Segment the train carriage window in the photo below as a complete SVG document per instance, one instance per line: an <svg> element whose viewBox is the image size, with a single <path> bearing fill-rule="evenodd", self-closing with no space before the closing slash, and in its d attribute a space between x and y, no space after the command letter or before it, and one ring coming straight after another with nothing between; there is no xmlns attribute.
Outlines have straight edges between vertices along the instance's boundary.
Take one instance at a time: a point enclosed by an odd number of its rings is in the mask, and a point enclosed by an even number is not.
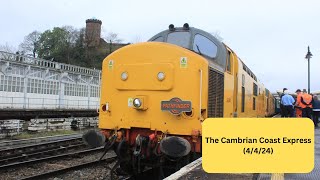
<svg viewBox="0 0 320 180"><path fill-rule="evenodd" d="M196 52L202 55L208 56L210 58L215 58L217 54L217 47L212 41L205 37L199 34L196 34L194 38L193 49Z"/></svg>
<svg viewBox="0 0 320 180"><path fill-rule="evenodd" d="M265 95L268 97L269 95L269 90L267 89L265 89L266 93Z"/></svg>
<svg viewBox="0 0 320 180"><path fill-rule="evenodd" d="M242 86L246 85L245 84L245 76L246 75L242 74Z"/></svg>
<svg viewBox="0 0 320 180"><path fill-rule="evenodd" d="M253 97L253 110L256 110L256 99L257 98Z"/></svg>
<svg viewBox="0 0 320 180"><path fill-rule="evenodd" d="M242 62L243 68L243 70L247 72L247 68L245 64L243 63Z"/></svg>
<svg viewBox="0 0 320 180"><path fill-rule="evenodd" d="M258 88L256 84L254 82L253 85L253 95L256 96L258 95Z"/></svg>
<svg viewBox="0 0 320 180"><path fill-rule="evenodd" d="M266 98L267 106L266 111L269 112L269 98Z"/></svg>
<svg viewBox="0 0 320 180"><path fill-rule="evenodd" d="M191 36L190 32L173 32L169 34L168 33L167 42L173 44L186 48L188 48L190 43Z"/></svg>
<svg viewBox="0 0 320 180"><path fill-rule="evenodd" d="M244 112L245 110L245 87L242 87L242 93L241 104L242 102L241 107L241 112Z"/></svg>
<svg viewBox="0 0 320 180"><path fill-rule="evenodd" d="M160 36L155 39L151 41L159 42L163 42L164 40L165 39L161 36Z"/></svg>

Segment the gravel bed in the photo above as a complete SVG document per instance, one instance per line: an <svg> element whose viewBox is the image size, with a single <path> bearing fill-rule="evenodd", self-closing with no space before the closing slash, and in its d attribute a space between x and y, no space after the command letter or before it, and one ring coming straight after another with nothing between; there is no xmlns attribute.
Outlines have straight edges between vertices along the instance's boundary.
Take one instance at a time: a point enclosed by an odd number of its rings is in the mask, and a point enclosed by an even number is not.
<svg viewBox="0 0 320 180"><path fill-rule="evenodd" d="M110 178L110 169L114 163L110 164L104 163L106 164L98 165L93 167L85 168L83 169L70 172L63 175L51 178L49 180L70 180L74 179L81 180L109 180Z"/></svg>
<svg viewBox="0 0 320 180"><path fill-rule="evenodd" d="M100 158L102 154L102 150L101 152L97 152L88 154L80 155L82 156L76 155L73 157L68 157L63 159L55 160L51 160L47 162L37 163L32 165L28 165L28 167L18 167L0 171L0 178L1 180L5 180L22 179L20 178L31 176L50 171L59 169L84 163L96 160ZM82 170L77 173L75 172L77 171L73 172L77 174L71 177L75 177L76 179L81 178L78 176L82 174L78 174L83 171ZM115 154L111 152L106 155L106 157L114 155ZM91 174L94 175L94 173L90 172ZM87 179L89 178L84 178Z"/></svg>

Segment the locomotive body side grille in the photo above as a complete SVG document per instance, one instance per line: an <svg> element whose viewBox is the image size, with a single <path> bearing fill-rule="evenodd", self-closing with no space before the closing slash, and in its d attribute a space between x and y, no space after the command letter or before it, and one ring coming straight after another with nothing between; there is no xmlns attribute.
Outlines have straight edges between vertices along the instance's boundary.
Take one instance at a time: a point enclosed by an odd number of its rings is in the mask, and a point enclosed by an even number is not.
<svg viewBox="0 0 320 180"><path fill-rule="evenodd" d="M209 71L208 90L208 117L223 117L223 109L224 91L224 75L220 72L217 71L211 67L209 67Z"/></svg>

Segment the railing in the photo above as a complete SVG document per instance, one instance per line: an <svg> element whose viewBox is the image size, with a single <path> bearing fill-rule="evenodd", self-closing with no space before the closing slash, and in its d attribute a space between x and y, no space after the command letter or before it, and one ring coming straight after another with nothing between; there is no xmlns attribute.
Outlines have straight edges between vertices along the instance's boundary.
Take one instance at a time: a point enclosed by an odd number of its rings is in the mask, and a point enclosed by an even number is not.
<svg viewBox="0 0 320 180"><path fill-rule="evenodd" d="M12 97L0 96L0 109L10 108L11 109L97 109L99 106L99 101L97 100L89 100L91 101L85 100L72 100L64 98L65 99L53 98L36 98L26 97L28 98L20 97Z"/></svg>
<svg viewBox="0 0 320 180"><path fill-rule="evenodd" d="M22 55L10 53L8 52L0 51L0 60L4 60L11 61L19 62L29 64L31 64L44 67L56 69L60 69L66 71L78 73L82 73L89 74L95 76L100 76L101 72L101 70L86 68L78 66L70 65L68 64L55 62L43 59L38 58L34 58L29 56Z"/></svg>

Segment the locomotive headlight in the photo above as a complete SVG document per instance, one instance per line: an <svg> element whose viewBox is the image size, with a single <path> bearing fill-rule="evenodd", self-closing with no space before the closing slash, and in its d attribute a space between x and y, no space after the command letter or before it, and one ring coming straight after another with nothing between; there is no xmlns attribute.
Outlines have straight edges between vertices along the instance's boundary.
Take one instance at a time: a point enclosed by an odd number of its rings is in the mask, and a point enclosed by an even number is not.
<svg viewBox="0 0 320 180"><path fill-rule="evenodd" d="M142 103L140 99L139 98L135 98L133 101L133 105L136 109L137 108L141 107Z"/></svg>
<svg viewBox="0 0 320 180"><path fill-rule="evenodd" d="M121 78L123 81L127 80L128 76L128 73L126 72L122 72L121 77Z"/></svg>
<svg viewBox="0 0 320 180"><path fill-rule="evenodd" d="M157 75L158 80L161 81L165 79L165 75L164 72L159 72Z"/></svg>

